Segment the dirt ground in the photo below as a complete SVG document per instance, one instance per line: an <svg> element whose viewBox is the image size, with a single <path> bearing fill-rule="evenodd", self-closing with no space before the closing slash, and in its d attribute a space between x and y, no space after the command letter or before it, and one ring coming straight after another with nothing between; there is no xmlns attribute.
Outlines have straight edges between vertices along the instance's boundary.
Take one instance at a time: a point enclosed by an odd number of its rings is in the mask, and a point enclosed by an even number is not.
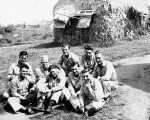
<svg viewBox="0 0 150 120"><path fill-rule="evenodd" d="M116 91L111 94L113 99L108 102L104 107L104 108L99 111L93 116L87 118L83 115L76 113L73 111L69 111L63 108L54 109L53 113L47 116L43 116L42 113L36 114L32 116L29 116L22 113L17 114L13 114L9 112L5 112L0 115L0 120L30 120L28 119L35 120L41 120L45 119L46 120L50 119L55 120L78 120L82 119L103 120L149 120L150 112L150 54L150 47L149 35L148 37L135 41L127 43L127 45L120 45L109 48L95 48L95 50L100 49L106 57L113 62L115 62L116 68L118 75L118 80L124 83L124 85L119 87ZM0 66L1 64L0 73L0 94L7 88L6 86L8 82L5 78L6 78L7 74L7 70L12 62L16 61L18 59L18 55L21 50L27 50L29 53L29 63L35 68L39 64L40 56L47 53L50 57L52 63L57 62L61 54L61 50L60 47L53 47L47 43L39 45L31 44L25 45L0 48ZM83 46L77 46L70 49L77 53L80 57L83 53Z"/></svg>

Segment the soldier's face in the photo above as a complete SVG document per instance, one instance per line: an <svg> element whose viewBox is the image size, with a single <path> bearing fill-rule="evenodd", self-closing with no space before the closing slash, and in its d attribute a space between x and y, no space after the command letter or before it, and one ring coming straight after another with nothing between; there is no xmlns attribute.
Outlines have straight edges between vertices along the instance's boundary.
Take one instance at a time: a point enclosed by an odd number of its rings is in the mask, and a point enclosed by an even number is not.
<svg viewBox="0 0 150 120"><path fill-rule="evenodd" d="M88 59L90 59L92 56L93 51L91 50L85 50L85 54Z"/></svg>
<svg viewBox="0 0 150 120"><path fill-rule="evenodd" d="M68 47L69 46L64 46L66 47L62 47L62 51L65 56L68 56L69 55L69 51L70 51Z"/></svg>
<svg viewBox="0 0 150 120"><path fill-rule="evenodd" d="M22 63L25 63L27 60L28 56L26 55L22 55L19 57L19 61Z"/></svg>
<svg viewBox="0 0 150 120"><path fill-rule="evenodd" d="M48 69L49 65L49 62L47 61L41 61L41 63L43 67L44 68Z"/></svg>
<svg viewBox="0 0 150 120"><path fill-rule="evenodd" d="M104 59L102 55L100 54L96 54L95 56L97 64L101 65L102 64Z"/></svg>
<svg viewBox="0 0 150 120"><path fill-rule="evenodd" d="M90 81L91 76L89 72L85 72L84 74L83 72L82 78L83 76L83 81L85 81L87 83L91 82Z"/></svg>
<svg viewBox="0 0 150 120"><path fill-rule="evenodd" d="M26 68L22 68L20 71L20 73L22 77L26 77L28 74L29 70Z"/></svg>
<svg viewBox="0 0 150 120"><path fill-rule="evenodd" d="M75 75L78 75L79 73L79 67L76 65L72 67L72 70Z"/></svg>
<svg viewBox="0 0 150 120"><path fill-rule="evenodd" d="M57 77L59 72L60 71L56 68L52 68L54 69L51 69L50 73L52 76L53 77Z"/></svg>

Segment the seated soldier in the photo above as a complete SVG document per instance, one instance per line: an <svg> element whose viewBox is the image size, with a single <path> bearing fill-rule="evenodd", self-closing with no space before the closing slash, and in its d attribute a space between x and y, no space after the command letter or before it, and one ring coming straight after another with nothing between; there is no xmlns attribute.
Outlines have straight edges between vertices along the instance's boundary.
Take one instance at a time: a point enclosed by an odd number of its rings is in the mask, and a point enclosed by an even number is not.
<svg viewBox="0 0 150 120"><path fill-rule="evenodd" d="M79 63L79 57L75 54L71 52L70 51L70 47L67 43L66 45L62 45L62 48L61 46L63 54L60 59L58 63L59 63L64 70L67 76L68 76L69 72L71 72L71 70L72 66L76 63Z"/></svg>
<svg viewBox="0 0 150 120"><path fill-rule="evenodd" d="M46 82L46 78L48 75L49 74L48 69L50 65L49 63L49 59L48 55L43 55L41 59L41 65L37 68L35 70L35 76L38 82Z"/></svg>
<svg viewBox="0 0 150 120"><path fill-rule="evenodd" d="M19 75L20 73L20 66L25 63L26 64L29 66L29 73L28 74L35 79L32 69L32 67L26 62L28 57L28 53L25 51L21 51L19 55L19 59L18 62L14 63L12 63L9 69L8 74L8 80L12 81L10 80L14 79L12 78Z"/></svg>
<svg viewBox="0 0 150 120"><path fill-rule="evenodd" d="M47 113L51 112L52 108L53 105L58 104L59 100L60 100L62 95L63 95L63 90L65 87L66 80L66 76L64 71L62 71L62 69L56 65L51 65L49 68L49 72L50 72L48 77L47 78L47 87L49 88L48 91L45 92L47 93L46 96L44 103L44 112ZM49 108L50 106L50 110Z"/></svg>
<svg viewBox="0 0 150 120"><path fill-rule="evenodd" d="M104 95L103 91L102 86L98 79L93 78L93 77L89 72L88 70L83 70L82 73L83 81L82 86L80 91L79 100L81 105L80 107L81 111L85 113L87 116L89 112L95 112L101 108L102 108L105 103L103 99Z"/></svg>
<svg viewBox="0 0 150 120"><path fill-rule="evenodd" d="M84 47L85 51L84 50L85 54L82 56L81 61L81 65L85 68L83 69L88 69L92 75L92 73L96 64L95 57L93 50L94 49L90 46L88 45Z"/></svg>
<svg viewBox="0 0 150 120"><path fill-rule="evenodd" d="M35 70L35 76L37 80L37 82L35 86L35 87L38 92L37 91L38 95L37 93L37 98L38 102L37 100L37 106L33 108L38 109L42 109L43 106L43 102L45 98L44 98L43 94L42 90L43 91L42 89L46 87L47 87L45 83L46 83L46 79L49 74L48 69L50 65L49 63L49 59L48 55L43 55L41 59L41 65L37 68Z"/></svg>
<svg viewBox="0 0 150 120"><path fill-rule="evenodd" d="M95 54L96 61L97 63L94 69L93 76L99 80L102 84L104 93L106 98L110 96L111 91L117 88L118 87L117 76L115 69L112 64L111 62L104 60L104 58L100 52L101 51L96 51Z"/></svg>
<svg viewBox="0 0 150 120"><path fill-rule="evenodd" d="M82 78L80 65L77 63L72 67L72 72L69 73L68 78L68 82L67 80L68 84L68 89L71 95L69 99L70 102L74 109L78 111L80 106L79 99L79 95L82 82Z"/></svg>
<svg viewBox="0 0 150 120"><path fill-rule="evenodd" d="M35 82L35 80L30 76L28 76L29 66L25 64L22 64L20 67L20 72L19 72L20 74L12 79L11 84L11 89L10 87L11 94L9 98L8 97L8 102L9 104L12 108L15 113L16 113L20 110L27 111L28 113L32 112L31 110L26 108L24 105L29 105L34 102L35 97L36 99L36 94L34 92L30 92L30 88L32 84L32 87ZM28 111L29 110L31 111Z"/></svg>

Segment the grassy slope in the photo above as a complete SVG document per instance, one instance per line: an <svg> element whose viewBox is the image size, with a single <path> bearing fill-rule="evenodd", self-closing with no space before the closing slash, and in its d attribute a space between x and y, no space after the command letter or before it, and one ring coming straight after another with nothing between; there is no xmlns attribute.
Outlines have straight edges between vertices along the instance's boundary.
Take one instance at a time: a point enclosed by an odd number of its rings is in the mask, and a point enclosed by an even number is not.
<svg viewBox="0 0 150 120"><path fill-rule="evenodd" d="M40 56L44 54L48 54L50 58L50 62L52 63L57 62L60 57L61 53L61 51L60 47L51 47L51 43L43 43L45 44L33 45L26 45L14 47L5 48L0 50L0 71L2 71L8 69L11 63L15 61L17 61L19 52L22 50L27 50L29 53L29 62L33 67L34 68L39 64ZM149 37L144 37L139 40L128 42L124 42L115 46L108 48L101 48L95 47L95 51L96 50L100 49L107 59L114 61L124 58L134 56L139 56L143 55L148 54L150 53L150 44ZM124 116L121 111L123 106L124 106L126 101L125 102L122 98L123 91L121 89L119 90L118 90L113 94L114 98L113 100L106 104L104 108L98 112L95 116L94 116L89 119L99 119L104 120L113 119L128 120ZM52 115L47 117L46 119L53 118L54 120L59 119L69 119L67 120L75 119L79 120L80 119L85 119L85 117L81 115L77 114L73 112L62 110L57 110L53 113L56 113L55 115L53 114ZM7 72L3 72L1 73L0 74L1 78L0 79L0 93L2 93L6 87L7 82L5 78L7 76ZM71 50L80 56L84 53L83 52L82 46L75 46L77 47L72 47ZM38 120L43 119L43 115L38 115L34 117L31 119ZM119 113L117 112L120 111Z"/></svg>

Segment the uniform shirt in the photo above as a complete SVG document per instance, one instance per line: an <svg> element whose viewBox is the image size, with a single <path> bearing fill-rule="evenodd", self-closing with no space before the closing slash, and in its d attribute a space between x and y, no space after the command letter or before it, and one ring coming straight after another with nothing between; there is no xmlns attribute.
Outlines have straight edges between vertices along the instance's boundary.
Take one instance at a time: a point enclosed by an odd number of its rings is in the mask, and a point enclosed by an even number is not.
<svg viewBox="0 0 150 120"><path fill-rule="evenodd" d="M86 55L83 55L81 59L81 65L85 68L86 68L92 73L96 64L95 58L93 53L91 59L87 59Z"/></svg>
<svg viewBox="0 0 150 120"><path fill-rule="evenodd" d="M75 54L71 52L70 51L68 58L66 58L64 54L62 55L59 61L59 63L62 67L64 64L64 68L68 68L66 69L71 70L71 68L74 64L75 63L79 63L79 57Z"/></svg>
<svg viewBox="0 0 150 120"><path fill-rule="evenodd" d="M62 90L65 86L66 81L66 77L65 72L61 69L60 71L59 69L59 73L57 77L57 78L54 79L54 78L49 75L46 80L47 82L47 86L49 89L53 89L51 90L55 92L56 91Z"/></svg>
<svg viewBox="0 0 150 120"><path fill-rule="evenodd" d="M100 78L101 76L103 80L105 80L110 81L108 80L113 81L117 81L117 76L115 68L114 68L112 63L108 61L104 60L106 61L103 61L102 66L96 65L93 72L93 75L96 79L99 75Z"/></svg>
<svg viewBox="0 0 150 120"><path fill-rule="evenodd" d="M43 66L41 64L41 66L35 69L35 77L36 77L38 81L46 82L46 79L49 73L48 70L44 70Z"/></svg>
<svg viewBox="0 0 150 120"><path fill-rule="evenodd" d="M19 94L23 96L27 95L29 91L29 84L32 83L32 84L36 82L35 81L32 77L28 76L23 80L21 80L20 76L16 76L13 80L12 78L11 85L11 95L15 97L17 93L18 94Z"/></svg>
<svg viewBox="0 0 150 120"><path fill-rule="evenodd" d="M9 79L13 76L18 76L20 73L20 65L17 63L19 62L15 63L12 63L9 69L8 74L8 79ZM24 63L27 64L29 67L29 75L30 75L34 78L35 78L34 75L31 65L28 64L28 63Z"/></svg>
<svg viewBox="0 0 150 120"><path fill-rule="evenodd" d="M68 76L68 88L72 95L73 94L74 94L80 90L82 82L82 77L80 73L79 72L79 76L77 77L75 77L73 72L70 72Z"/></svg>
<svg viewBox="0 0 150 120"><path fill-rule="evenodd" d="M85 82L83 82L80 93L80 100L82 98L84 102L85 98L87 100L95 101L99 101L102 100L103 96L104 98L103 88L102 90L102 85L99 80L92 77L91 80L92 78L92 82L88 84L90 84L90 89L89 89L86 87L87 83ZM85 103L80 102L83 104Z"/></svg>

